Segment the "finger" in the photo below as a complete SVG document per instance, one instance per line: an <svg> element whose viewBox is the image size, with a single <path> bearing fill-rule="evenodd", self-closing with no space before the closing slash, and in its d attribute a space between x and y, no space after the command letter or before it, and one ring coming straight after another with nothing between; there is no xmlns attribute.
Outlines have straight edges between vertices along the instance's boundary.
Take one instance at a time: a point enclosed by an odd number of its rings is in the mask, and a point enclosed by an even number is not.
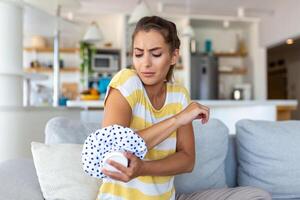
<svg viewBox="0 0 300 200"><path fill-rule="evenodd" d="M205 115L204 123L207 123L209 119L209 113L207 113L206 117Z"/></svg>
<svg viewBox="0 0 300 200"><path fill-rule="evenodd" d="M210 118L210 108L208 111L207 123Z"/></svg>
<svg viewBox="0 0 300 200"><path fill-rule="evenodd" d="M123 174L127 176L127 177L131 177L133 173L132 172L132 166L126 167L125 167L122 165L116 162L112 161L108 161L109 164L114 167L118 170Z"/></svg>
<svg viewBox="0 0 300 200"><path fill-rule="evenodd" d="M208 119L209 117L209 113L210 115L209 110L207 110L206 113L205 118Z"/></svg>
<svg viewBox="0 0 300 200"><path fill-rule="evenodd" d="M199 118L200 116L203 120L204 119L208 118L208 114L209 115L208 111L204 110L201 110L200 115L199 113Z"/></svg>
<svg viewBox="0 0 300 200"><path fill-rule="evenodd" d="M118 172L114 172L106 170L107 169L102 169L102 173L103 173L107 176L115 180L126 182L128 179L128 177L124 174Z"/></svg>
<svg viewBox="0 0 300 200"><path fill-rule="evenodd" d="M125 156L127 157L128 161L128 167L130 168L133 162L134 164L136 162L138 158L132 153L130 152L126 152Z"/></svg>
<svg viewBox="0 0 300 200"><path fill-rule="evenodd" d="M130 160L134 159L134 154L133 154L130 152L126 152L124 153L126 157Z"/></svg>
<svg viewBox="0 0 300 200"><path fill-rule="evenodd" d="M109 164L114 167L121 172L127 174L126 171L127 173L127 167L125 167L119 163L111 160L108 160L108 164Z"/></svg>
<svg viewBox="0 0 300 200"><path fill-rule="evenodd" d="M201 120L202 124L207 123L209 116L209 112L207 111L202 110L200 114L199 114L197 118Z"/></svg>
<svg viewBox="0 0 300 200"><path fill-rule="evenodd" d="M134 154L130 152L126 152L125 156L128 158L128 168L132 168L135 164L133 163L136 163L139 158L134 155Z"/></svg>

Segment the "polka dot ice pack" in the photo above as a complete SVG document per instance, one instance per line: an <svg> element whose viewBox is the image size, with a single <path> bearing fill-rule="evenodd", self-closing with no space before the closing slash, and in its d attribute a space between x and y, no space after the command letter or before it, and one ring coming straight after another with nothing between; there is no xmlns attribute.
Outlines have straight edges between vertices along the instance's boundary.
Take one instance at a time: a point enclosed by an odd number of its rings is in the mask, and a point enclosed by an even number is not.
<svg viewBox="0 0 300 200"><path fill-rule="evenodd" d="M82 158L83 168L85 172L89 175L93 177L100 178L107 178L101 171L104 165L103 160L108 153L115 152L130 152L141 159L143 159L147 152L147 148L144 140L130 128L119 126L121 125L113 125L98 130L88 136L83 145Z"/></svg>

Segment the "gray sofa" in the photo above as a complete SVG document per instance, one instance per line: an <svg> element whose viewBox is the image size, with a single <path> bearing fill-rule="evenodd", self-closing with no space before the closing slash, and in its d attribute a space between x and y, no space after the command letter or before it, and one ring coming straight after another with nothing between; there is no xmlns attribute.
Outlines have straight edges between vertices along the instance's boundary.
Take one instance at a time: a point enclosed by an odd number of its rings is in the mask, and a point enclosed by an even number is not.
<svg viewBox="0 0 300 200"><path fill-rule="evenodd" d="M175 179L176 192L184 193L204 190L210 188L235 187L239 185L246 186L255 186L266 190L273 194L273 199L300 199L300 167L299 162L300 148L300 133L296 134L300 129L300 122L274 122L243 120L237 123L237 135L228 135L228 129L221 121L212 118L207 125L203 125L197 121L193 122L195 136L197 157L195 167L192 173L179 175ZM0 199L8 199L37 200L44 199L40 187L33 161L29 159L21 159L17 160L10 160L0 163ZM89 134L99 128L99 124L91 123L90 124L72 120L66 118L58 117L50 120L47 124L45 130L45 144L51 144L70 143L81 144ZM278 177L274 179L277 175L284 176L284 174L279 174L278 171L283 173L285 169L290 169L294 171L286 171L287 177ZM285 150L277 148L290 143L293 147L285 146ZM286 155L290 155L299 152L299 154L286 159ZM278 170L276 166L271 164L275 162L279 165ZM280 158L275 157L277 152L279 152ZM271 154L275 156L269 157L265 155ZM283 156L285 160L279 161ZM287 186L295 184L292 188Z"/></svg>

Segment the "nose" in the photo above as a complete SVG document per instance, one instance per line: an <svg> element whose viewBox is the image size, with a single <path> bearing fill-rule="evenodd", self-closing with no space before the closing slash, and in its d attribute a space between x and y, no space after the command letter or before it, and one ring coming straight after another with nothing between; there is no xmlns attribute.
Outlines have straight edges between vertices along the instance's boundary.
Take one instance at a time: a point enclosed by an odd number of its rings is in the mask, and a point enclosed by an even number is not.
<svg viewBox="0 0 300 200"><path fill-rule="evenodd" d="M142 61L143 65L143 67L147 68L151 67L151 58L149 54L150 53L145 53Z"/></svg>

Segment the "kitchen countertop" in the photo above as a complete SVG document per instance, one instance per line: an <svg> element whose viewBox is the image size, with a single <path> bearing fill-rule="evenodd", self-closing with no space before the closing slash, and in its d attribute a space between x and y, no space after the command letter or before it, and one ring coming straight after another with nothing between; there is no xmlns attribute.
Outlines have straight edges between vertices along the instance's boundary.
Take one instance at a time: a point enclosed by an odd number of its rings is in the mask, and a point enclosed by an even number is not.
<svg viewBox="0 0 300 200"><path fill-rule="evenodd" d="M298 101L296 100L238 100L240 101L234 100L196 100L200 103L204 105L216 107L220 106L223 107L242 106L265 106L271 105L274 106L296 106L298 105Z"/></svg>
<svg viewBox="0 0 300 200"><path fill-rule="evenodd" d="M288 106L295 107L299 104L297 100L238 100L240 101L232 100L192 100L198 102L206 106L211 107L234 107L255 106ZM83 101L78 100L76 101L67 101L67 107L77 107L85 109L94 108L103 109L104 105L104 101L103 100Z"/></svg>

